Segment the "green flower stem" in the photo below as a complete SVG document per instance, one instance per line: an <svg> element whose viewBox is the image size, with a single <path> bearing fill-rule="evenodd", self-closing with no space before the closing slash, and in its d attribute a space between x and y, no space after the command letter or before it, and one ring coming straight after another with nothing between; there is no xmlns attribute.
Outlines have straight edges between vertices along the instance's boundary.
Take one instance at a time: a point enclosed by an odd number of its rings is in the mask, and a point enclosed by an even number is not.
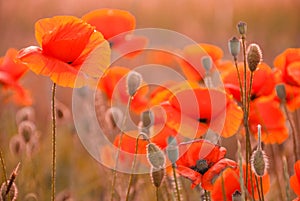
<svg viewBox="0 0 300 201"><path fill-rule="evenodd" d="M55 201L55 192L56 184L55 186L56 180L56 118L55 103L56 85L56 83L53 83L52 92L52 101L51 105L52 113L52 183L51 200L54 201Z"/></svg>
<svg viewBox="0 0 300 201"><path fill-rule="evenodd" d="M177 197L177 201L180 201L181 200L180 195L180 193L177 179L176 172L175 167L176 169L176 164L173 163L172 166L174 180L175 184Z"/></svg>

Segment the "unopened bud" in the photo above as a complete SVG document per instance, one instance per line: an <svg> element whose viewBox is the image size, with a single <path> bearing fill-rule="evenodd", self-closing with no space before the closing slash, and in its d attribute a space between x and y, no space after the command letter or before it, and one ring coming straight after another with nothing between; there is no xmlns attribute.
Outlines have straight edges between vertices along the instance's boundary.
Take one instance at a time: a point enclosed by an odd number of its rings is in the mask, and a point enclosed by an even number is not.
<svg viewBox="0 0 300 201"><path fill-rule="evenodd" d="M203 67L205 68L206 72L209 72L211 70L212 66L212 60L210 56L206 56L202 57L202 61L201 59Z"/></svg>
<svg viewBox="0 0 300 201"><path fill-rule="evenodd" d="M149 143L147 146L147 158L152 167L159 169L160 168L164 168L165 164L165 156L161 149L155 144L153 143Z"/></svg>
<svg viewBox="0 0 300 201"><path fill-rule="evenodd" d="M134 96L137 90L140 86L142 82L142 78L141 74L138 73L134 71L130 71L127 76L127 87L128 93L131 97Z"/></svg>
<svg viewBox="0 0 300 201"><path fill-rule="evenodd" d="M284 84L277 84L275 88L276 89L276 93L278 97L281 101L285 101L286 99L286 89Z"/></svg>
<svg viewBox="0 0 300 201"><path fill-rule="evenodd" d="M259 63L261 62L262 58L262 53L260 47L256 44L250 44L247 50L247 58L248 66L251 72L254 72L256 69Z"/></svg>
<svg viewBox="0 0 300 201"><path fill-rule="evenodd" d="M264 151L262 150L261 145L261 127L262 126L258 125L258 144L257 149L253 152L250 160L251 164L251 168L254 173L258 176L261 177L265 175L268 167L268 159Z"/></svg>
<svg viewBox="0 0 300 201"><path fill-rule="evenodd" d="M25 143L29 143L29 142L35 134L36 132L36 128L35 124L30 121L22 121L18 126L18 130L19 136L20 134L23 138Z"/></svg>
<svg viewBox="0 0 300 201"><path fill-rule="evenodd" d="M164 178L165 174L165 169L163 168L155 169L157 168L151 167L150 176L151 176L151 180L154 186L158 188L158 186L159 188Z"/></svg>
<svg viewBox="0 0 300 201"><path fill-rule="evenodd" d="M168 157L172 164L175 164L178 159L179 155L178 147L176 138L173 137L173 136L169 136L167 142L168 142L168 146L166 150L167 154Z"/></svg>
<svg viewBox="0 0 300 201"><path fill-rule="evenodd" d="M240 191L236 190L232 195L232 201L242 201L242 195Z"/></svg>
<svg viewBox="0 0 300 201"><path fill-rule="evenodd" d="M148 128L152 126L154 123L154 116L152 112L153 111L148 110L143 112L142 112L141 116L141 120L144 128Z"/></svg>
<svg viewBox="0 0 300 201"><path fill-rule="evenodd" d="M229 39L228 46L230 54L234 57L237 57L240 52L240 42L238 38L234 37L230 40Z"/></svg>
<svg viewBox="0 0 300 201"><path fill-rule="evenodd" d="M245 35L247 31L247 24L245 22L241 21L237 24L238 31L241 35Z"/></svg>

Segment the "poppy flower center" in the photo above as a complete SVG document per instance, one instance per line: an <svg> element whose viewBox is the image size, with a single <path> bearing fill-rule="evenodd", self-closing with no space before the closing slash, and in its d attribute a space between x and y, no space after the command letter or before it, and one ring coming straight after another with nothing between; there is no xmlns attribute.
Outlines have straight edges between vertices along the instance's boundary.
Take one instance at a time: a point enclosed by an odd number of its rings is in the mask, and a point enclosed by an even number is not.
<svg viewBox="0 0 300 201"><path fill-rule="evenodd" d="M198 121L201 123L207 123L208 121L208 119L206 118L198 118Z"/></svg>
<svg viewBox="0 0 300 201"><path fill-rule="evenodd" d="M196 164L197 165L190 168L192 169L197 172L198 172L203 175L204 173L208 171L209 167L207 161L204 159L199 159L201 160L197 160Z"/></svg>

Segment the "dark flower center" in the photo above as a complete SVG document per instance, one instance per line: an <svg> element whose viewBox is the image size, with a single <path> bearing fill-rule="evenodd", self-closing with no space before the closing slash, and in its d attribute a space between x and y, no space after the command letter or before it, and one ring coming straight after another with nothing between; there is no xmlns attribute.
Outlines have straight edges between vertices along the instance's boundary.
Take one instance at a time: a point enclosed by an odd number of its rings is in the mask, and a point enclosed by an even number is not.
<svg viewBox="0 0 300 201"><path fill-rule="evenodd" d="M207 123L208 121L208 119L206 118L198 118L198 121L202 123Z"/></svg>
<svg viewBox="0 0 300 201"><path fill-rule="evenodd" d="M196 164L197 165L190 168L192 169L197 172L198 172L203 175L209 168L207 161L204 159L199 159L201 160L197 160Z"/></svg>

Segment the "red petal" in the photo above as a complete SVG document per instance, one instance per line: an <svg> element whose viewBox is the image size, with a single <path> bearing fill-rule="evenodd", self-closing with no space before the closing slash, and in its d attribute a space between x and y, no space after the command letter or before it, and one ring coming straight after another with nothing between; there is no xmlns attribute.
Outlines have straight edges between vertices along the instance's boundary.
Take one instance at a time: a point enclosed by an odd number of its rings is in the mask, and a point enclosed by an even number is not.
<svg viewBox="0 0 300 201"><path fill-rule="evenodd" d="M201 183L201 181L202 175L199 173L191 169L184 166L178 165L177 168L177 172L182 176L191 180L192 182L192 188L193 188Z"/></svg>

